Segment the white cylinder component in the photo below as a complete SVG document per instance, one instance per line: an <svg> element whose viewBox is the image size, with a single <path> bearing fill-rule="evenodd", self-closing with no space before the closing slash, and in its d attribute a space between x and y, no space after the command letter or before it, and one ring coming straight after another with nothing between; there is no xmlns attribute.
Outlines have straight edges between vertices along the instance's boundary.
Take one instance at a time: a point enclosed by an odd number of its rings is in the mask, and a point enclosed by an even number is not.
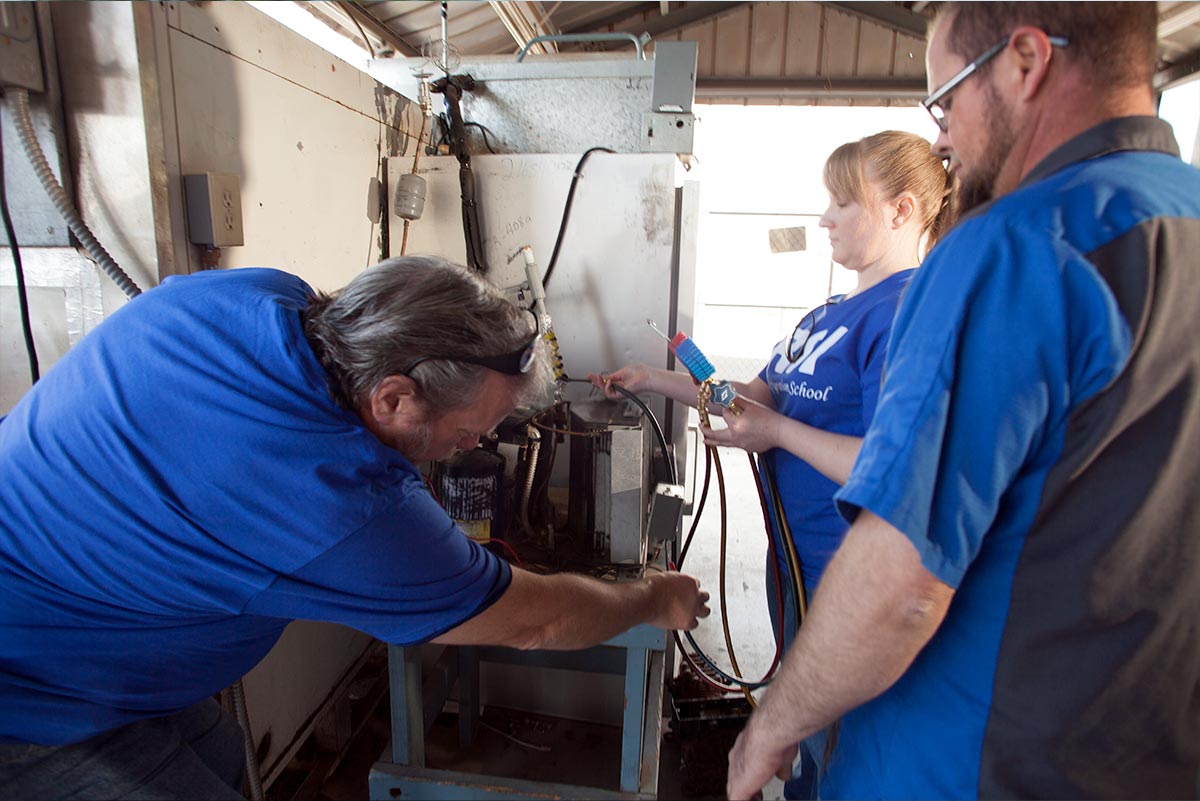
<svg viewBox="0 0 1200 801"><path fill-rule="evenodd" d="M426 180L417 174L407 173L400 176L396 185L394 208L396 215L402 219L411 220L419 219L423 211L426 194Z"/></svg>

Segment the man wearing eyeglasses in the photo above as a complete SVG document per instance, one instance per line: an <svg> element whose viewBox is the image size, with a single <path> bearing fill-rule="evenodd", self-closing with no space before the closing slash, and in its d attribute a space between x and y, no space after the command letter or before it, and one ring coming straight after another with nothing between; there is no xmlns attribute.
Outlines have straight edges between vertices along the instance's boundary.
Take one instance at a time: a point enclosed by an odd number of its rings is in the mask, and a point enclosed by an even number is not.
<svg viewBox="0 0 1200 801"><path fill-rule="evenodd" d="M243 742L238 728L209 697L253 668L295 618L351 625L389 643L497 644L526 649L576 649L595 645L638 623L689 630L707 613L706 596L692 577L671 572L620 584L571 575L535 575L505 563L465 536L430 496L415 465L472 447L519 405L534 408L547 397L551 375L535 321L477 274L439 259L408 257L371 267L334 295L315 293L298 277L267 268L215 271L173 278L129 303L70 350L0 424L0 798L239 798Z"/></svg>
<svg viewBox="0 0 1200 801"><path fill-rule="evenodd" d="M729 797L750 798L776 770L788 771L798 741L837 721L838 734L821 778L820 795L829 798L1192 797L1200 768L1200 492L1200 462L1193 454L1200 437L1200 274L1200 172L1181 162L1170 128L1154 116L1156 7L1153 3L950 3L935 11L927 48L928 108L941 130L933 150L948 157L974 210L931 252L896 314L880 402L851 477L836 499L853 527L826 572L786 663L730 755Z"/></svg>

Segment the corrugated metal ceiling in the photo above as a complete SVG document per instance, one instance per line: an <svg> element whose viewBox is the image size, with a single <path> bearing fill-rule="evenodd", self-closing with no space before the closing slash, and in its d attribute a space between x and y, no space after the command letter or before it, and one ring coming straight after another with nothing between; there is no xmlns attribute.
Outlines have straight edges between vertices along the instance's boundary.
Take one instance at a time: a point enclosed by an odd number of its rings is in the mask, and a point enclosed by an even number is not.
<svg viewBox="0 0 1200 801"><path fill-rule="evenodd" d="M912 10L924 4L909 2L586 2L478 2L454 0L446 4L447 39L457 58L518 53L521 43L538 34L649 33L654 39L698 41L697 97L704 102L763 104L907 104L924 95L924 19ZM356 4L342 4L373 34L404 55L415 55L425 48L440 62L442 28L441 3L400 0L362 0ZM1160 2L1160 86L1178 82L1200 71L1200 2ZM561 52L626 49L633 53L631 41L549 45Z"/></svg>

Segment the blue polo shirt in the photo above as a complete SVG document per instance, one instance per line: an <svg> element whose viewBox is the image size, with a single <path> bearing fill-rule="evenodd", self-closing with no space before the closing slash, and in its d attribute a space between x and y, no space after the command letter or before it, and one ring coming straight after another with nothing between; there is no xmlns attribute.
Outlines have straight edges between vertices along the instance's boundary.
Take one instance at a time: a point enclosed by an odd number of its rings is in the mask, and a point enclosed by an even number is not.
<svg viewBox="0 0 1200 801"><path fill-rule="evenodd" d="M1114 542L1175 542L1186 527L1131 527L1116 513L1080 522L1109 498L1128 496L1133 508L1142 508L1158 467L1133 480L1070 493L1095 464L1122 474L1106 428L1117 415L1085 416L1111 402L1116 410L1154 382L1143 375L1126 389L1132 337L1129 314L1161 324L1150 299L1119 305L1113 286L1130 297L1181 269L1194 274L1194 266L1173 259L1164 231L1200 231L1200 174L1171 153L1169 129L1150 117L1108 123L1065 145L1017 189L961 223L936 247L913 281L895 319L881 399L853 473L836 499L847 520L866 508L908 536L928 571L957 591L942 625L906 673L886 692L847 714L820 792L826 798L954 798L1134 794L1150 791L1154 769L1140 770L1145 734L1124 745L1118 721L1143 705L1162 717L1160 749L1177 726L1164 722L1187 713L1187 698L1195 698L1194 670L1180 675L1179 691L1147 689L1130 705L1097 706L1099 688L1121 685L1119 656L1127 647L1133 663L1173 658L1175 644L1162 651L1139 624L1120 644L1111 638L1130 618L1109 615L1097 603L1105 584L1145 586L1144 564L1106 558ZM1197 597L1182 582L1135 599L1127 590L1121 602L1147 611L1144 626L1171 625L1154 607ZM1195 745L1187 745L1174 790L1194 791ZM1036 523L1065 508L1076 509L1076 522ZM1094 739L1081 739L1081 726L1096 716ZM1104 641L1097 658L1080 658ZM1107 774L1124 775L1129 784L1116 784ZM1059 470L1068 443L1072 458ZM1144 449L1157 441L1147 429Z"/></svg>
<svg viewBox="0 0 1200 801"><path fill-rule="evenodd" d="M475 615L501 595L512 577L507 565L465 537L430 497L415 466L374 437L355 414L337 407L328 393L325 374L304 337L299 315L313 291L296 276L269 269L239 269L172 278L128 303L79 343L32 388L0 426L0 740L63 745L136 720L173 713L231 684L262 659L291 619L340 622L397 645L427 641Z"/></svg>

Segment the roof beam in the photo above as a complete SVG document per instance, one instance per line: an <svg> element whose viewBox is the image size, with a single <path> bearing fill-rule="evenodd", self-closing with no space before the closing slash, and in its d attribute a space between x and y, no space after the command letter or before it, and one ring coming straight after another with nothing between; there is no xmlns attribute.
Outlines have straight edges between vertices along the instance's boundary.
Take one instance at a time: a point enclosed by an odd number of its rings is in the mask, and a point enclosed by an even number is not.
<svg viewBox="0 0 1200 801"><path fill-rule="evenodd" d="M583 33L592 32L613 27L615 31L632 33L638 35L644 32L654 37L674 32L747 4L745 0L734 2L689 2L683 7L656 18L651 18L637 24L621 25L646 13L659 10L659 3L642 3L619 14L584 25L563 33Z"/></svg>
<svg viewBox="0 0 1200 801"><path fill-rule="evenodd" d="M1156 72L1153 79L1154 89L1159 93L1171 87L1185 82L1200 72L1200 48L1196 48L1181 56L1168 66Z"/></svg>
<svg viewBox="0 0 1200 801"><path fill-rule="evenodd" d="M509 0L491 0L490 5L515 41L518 47L525 47L536 38L556 34L556 29L545 20L546 16L537 3ZM529 52L539 54L557 52L556 42L538 42L529 47Z"/></svg>
<svg viewBox="0 0 1200 801"><path fill-rule="evenodd" d="M389 46L397 53L404 56L421 56L421 50L407 41L384 23L357 3L346 0L341 0L334 3L365 29Z"/></svg>
<svg viewBox="0 0 1200 801"><path fill-rule="evenodd" d="M927 95L927 86L922 78L862 78L848 77L828 78L698 77L696 83L696 98L753 97L772 97L822 99L839 98L875 98L918 101Z"/></svg>
<svg viewBox="0 0 1200 801"><path fill-rule="evenodd" d="M1200 3L1183 3L1160 15L1158 22L1158 39L1162 40L1191 26L1200 21Z"/></svg>
<svg viewBox="0 0 1200 801"><path fill-rule="evenodd" d="M891 2L851 2L824 2L823 5L858 15L879 24L923 40L926 36L927 26L925 18Z"/></svg>

